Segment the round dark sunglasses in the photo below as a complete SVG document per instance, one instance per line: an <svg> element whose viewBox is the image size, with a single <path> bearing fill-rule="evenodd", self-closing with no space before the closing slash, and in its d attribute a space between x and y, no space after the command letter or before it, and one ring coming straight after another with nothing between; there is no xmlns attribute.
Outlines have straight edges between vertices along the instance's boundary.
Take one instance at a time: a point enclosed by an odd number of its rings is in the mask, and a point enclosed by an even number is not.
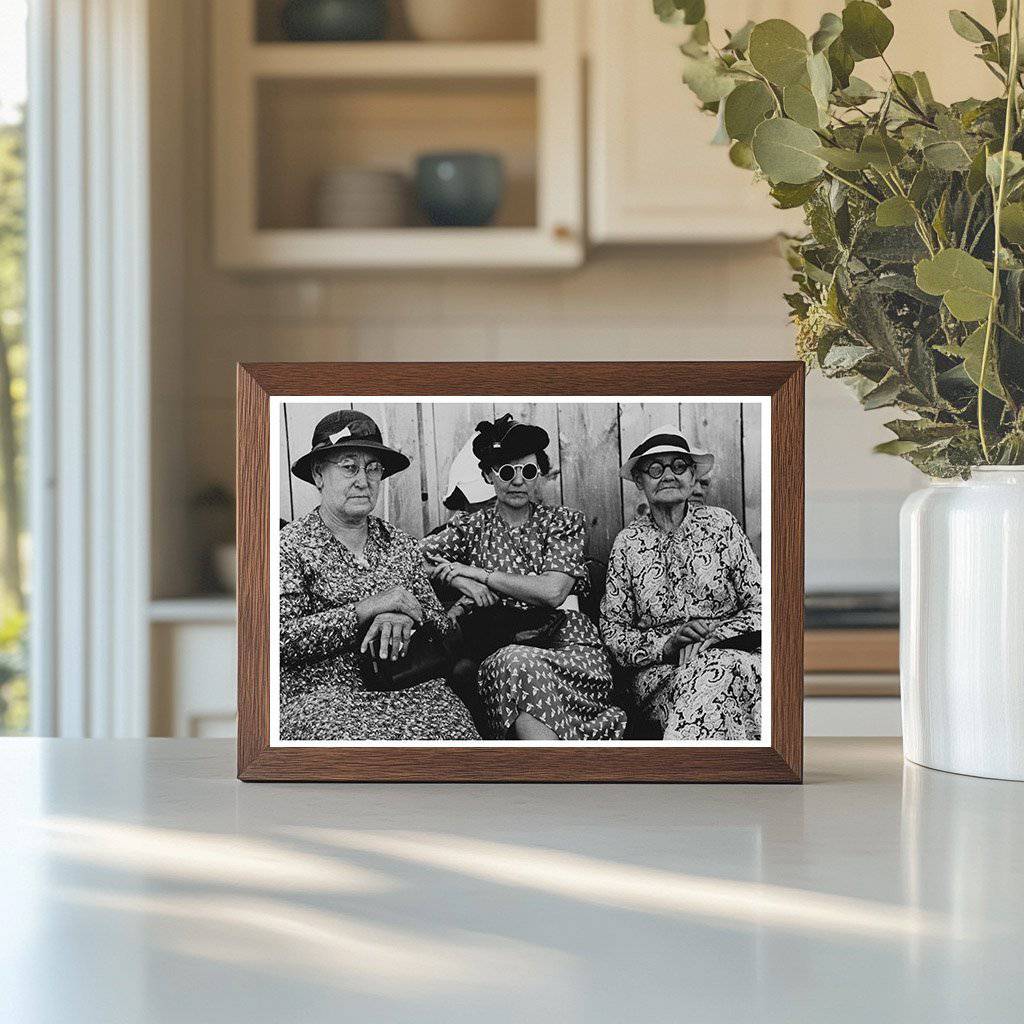
<svg viewBox="0 0 1024 1024"><path fill-rule="evenodd" d="M687 470L694 466L694 462L683 457L680 457L672 460L668 467L663 463L658 461L653 461L644 468L643 472L653 479L658 479L662 477L666 468L671 468L672 472L678 477L682 476Z"/></svg>
<svg viewBox="0 0 1024 1024"><path fill-rule="evenodd" d="M540 471L538 466L534 464L529 464L518 466L506 464L496 469L498 477L504 482L509 483L513 481L516 475L517 471L521 472L522 479L525 481L532 481L538 476Z"/></svg>

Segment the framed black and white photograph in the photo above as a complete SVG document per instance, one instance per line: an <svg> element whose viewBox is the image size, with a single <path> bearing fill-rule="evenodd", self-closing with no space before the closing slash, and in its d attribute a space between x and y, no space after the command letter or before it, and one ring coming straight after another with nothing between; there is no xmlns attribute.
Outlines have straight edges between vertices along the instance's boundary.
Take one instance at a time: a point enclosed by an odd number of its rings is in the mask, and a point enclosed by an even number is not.
<svg viewBox="0 0 1024 1024"><path fill-rule="evenodd" d="M800 564L801 488L780 484L800 468L802 378L797 364L521 364L344 364L240 368L239 470L241 566L239 664L241 777L499 779L711 779L719 772L799 778L799 767L781 755L799 730ZM246 615L266 594L265 648L256 659ZM260 437L252 435L245 383L261 381ZM267 565L256 577L248 569L256 540ZM252 774L252 741L269 767Z"/></svg>

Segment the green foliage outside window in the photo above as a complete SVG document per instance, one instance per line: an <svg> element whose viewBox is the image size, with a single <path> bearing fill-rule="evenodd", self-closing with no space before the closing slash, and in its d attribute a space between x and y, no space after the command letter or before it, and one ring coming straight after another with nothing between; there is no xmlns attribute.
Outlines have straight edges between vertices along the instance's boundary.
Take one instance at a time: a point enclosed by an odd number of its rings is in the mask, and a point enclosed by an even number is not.
<svg viewBox="0 0 1024 1024"><path fill-rule="evenodd" d="M23 560L27 554L23 512L24 432L27 413L26 371L27 359L24 332L25 288L25 179L24 116L10 123L0 123L0 734L22 732L28 728L28 689L25 660L26 613L25 609Z"/></svg>

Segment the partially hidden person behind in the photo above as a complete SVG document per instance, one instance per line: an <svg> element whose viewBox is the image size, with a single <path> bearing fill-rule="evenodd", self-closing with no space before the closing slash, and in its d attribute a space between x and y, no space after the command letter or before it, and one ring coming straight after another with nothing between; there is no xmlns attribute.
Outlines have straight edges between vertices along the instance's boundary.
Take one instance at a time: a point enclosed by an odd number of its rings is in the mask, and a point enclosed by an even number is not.
<svg viewBox="0 0 1024 1024"><path fill-rule="evenodd" d="M531 499L532 486L550 471L548 432L538 426L517 421L508 413L496 420L479 422L473 445L480 473L497 495L493 506L470 513L457 513L443 529L423 540L423 552L437 581L457 588L476 609L495 609L501 614L483 618L495 626L484 631L500 636L505 622L518 620L539 627L528 632L542 638L529 642L508 642L482 659L479 670L479 687L492 737L533 740L617 739L625 730L625 713L610 703L612 684L611 667L596 627L578 608L577 596L589 585L584 555L585 519L581 512L560 506L545 506Z"/></svg>
<svg viewBox="0 0 1024 1024"><path fill-rule="evenodd" d="M299 479L315 485L320 493L320 505L284 528L280 535L280 738L287 740L463 740L480 738L468 712L443 679L434 679L390 693L369 689L360 670L360 654L369 650L379 658L396 660L404 653L414 630L430 622L443 633L453 628L425 574L418 542L398 528L371 514L377 504L382 480L409 467L408 457L383 443L378 425L364 412L341 409L322 418L314 430L310 451L294 462L290 470Z"/></svg>
<svg viewBox="0 0 1024 1024"><path fill-rule="evenodd" d="M601 634L616 661L631 673L631 685L641 716L661 727L664 740L759 740L761 723L761 571L755 554L739 522L727 510L692 502L694 482L708 477L715 459L711 453L693 449L676 427L664 426L653 431L632 450L619 475L634 482L645 498L649 508L620 532L613 543L601 613Z"/></svg>

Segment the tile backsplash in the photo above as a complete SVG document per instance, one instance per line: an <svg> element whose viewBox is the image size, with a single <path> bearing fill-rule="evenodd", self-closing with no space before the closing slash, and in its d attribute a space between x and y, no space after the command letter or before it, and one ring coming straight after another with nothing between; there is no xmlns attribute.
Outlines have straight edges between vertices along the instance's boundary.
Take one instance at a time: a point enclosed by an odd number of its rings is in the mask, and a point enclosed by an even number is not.
<svg viewBox="0 0 1024 1024"><path fill-rule="evenodd" d="M786 267L769 244L755 248L651 249L600 254L578 271L546 275L513 273L381 273L303 278L233 277L207 267L190 273L185 360L191 368L184 394L186 460L191 491L213 482L230 486L233 475L234 362L247 360L578 359L733 359L792 358L792 333L780 295L786 285ZM807 583L817 589L875 589L897 585L897 512L902 499L915 484L914 471L896 460L871 454L871 445L884 438L885 412L867 415L839 383L808 379L807 432Z"/></svg>

